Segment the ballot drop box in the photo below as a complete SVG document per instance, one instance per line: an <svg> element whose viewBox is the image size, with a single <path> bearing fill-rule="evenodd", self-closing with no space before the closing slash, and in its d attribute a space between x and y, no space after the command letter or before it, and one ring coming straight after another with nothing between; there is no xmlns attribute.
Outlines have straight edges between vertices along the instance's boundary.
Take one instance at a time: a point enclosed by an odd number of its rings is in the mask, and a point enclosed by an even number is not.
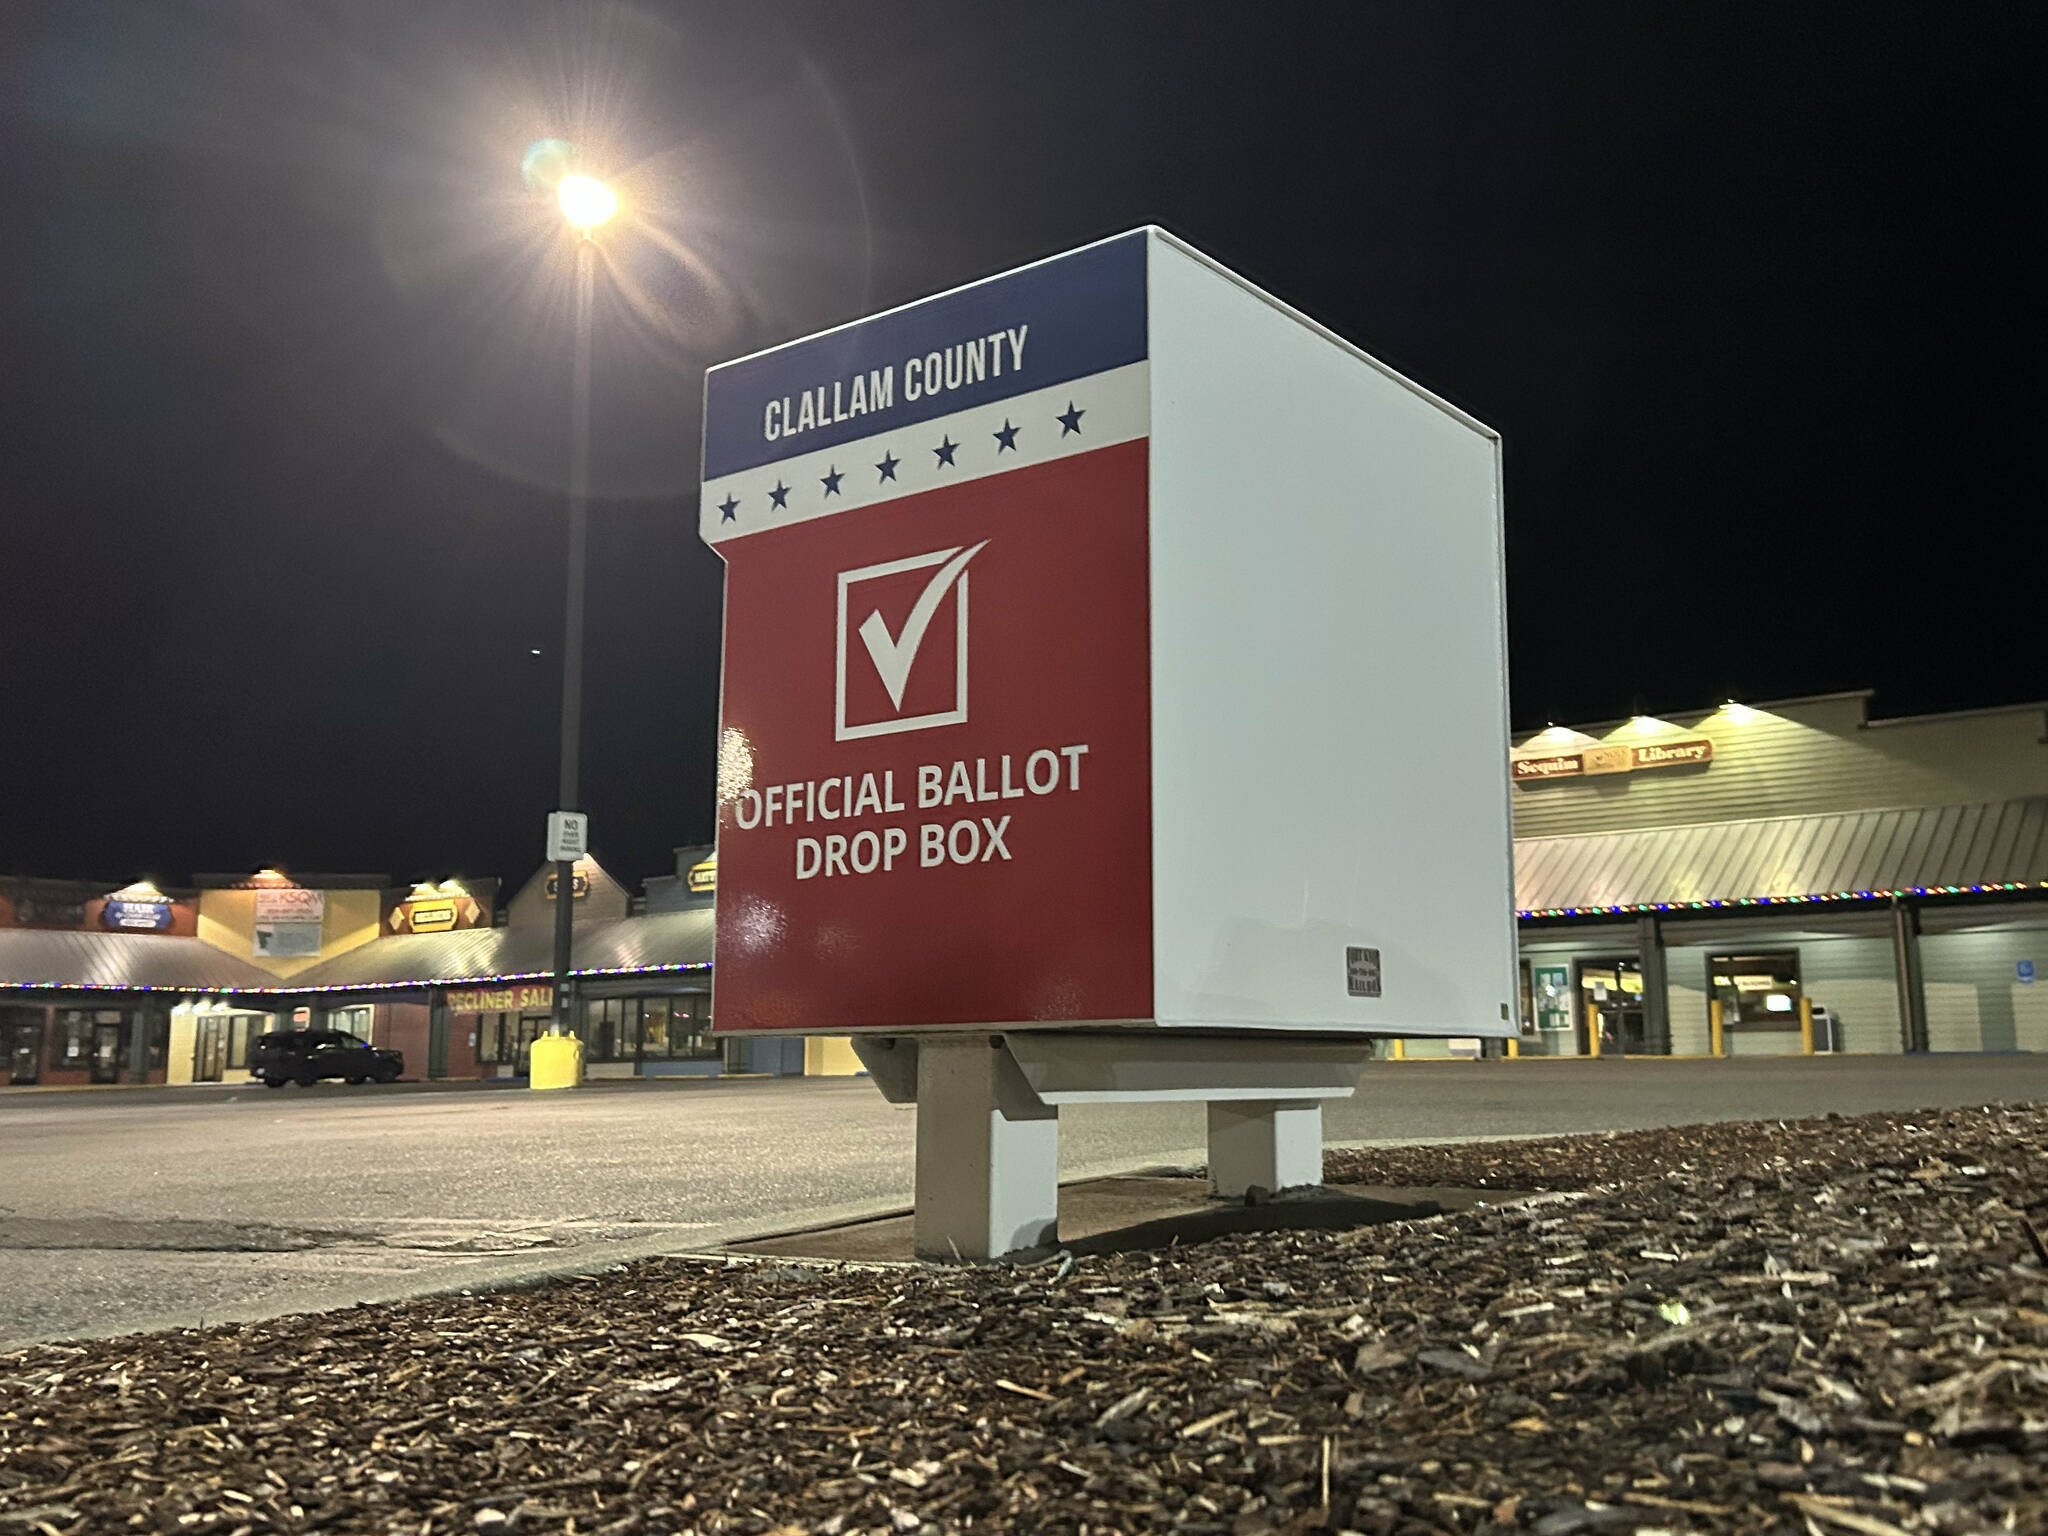
<svg viewBox="0 0 2048 1536"><path fill-rule="evenodd" d="M995 1257L1056 1239L1057 1114L1061 1104L1151 1098L1208 1102L1211 1174L1221 1195L1318 1182L1322 1099L1352 1092L1372 1036L1508 1036L1516 1031L1499 449L1495 433L1163 231L1148 227L716 367L707 374L700 534L726 562L713 1019L718 1033L847 1033L884 1094L918 1104L918 1249L933 1256Z"/></svg>

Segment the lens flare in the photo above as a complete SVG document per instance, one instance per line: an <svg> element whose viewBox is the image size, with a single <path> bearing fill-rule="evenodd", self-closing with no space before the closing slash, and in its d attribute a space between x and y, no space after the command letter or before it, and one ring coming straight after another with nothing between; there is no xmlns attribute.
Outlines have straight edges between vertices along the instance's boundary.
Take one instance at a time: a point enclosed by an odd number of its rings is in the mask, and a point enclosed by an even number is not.
<svg viewBox="0 0 2048 1536"><path fill-rule="evenodd" d="M571 224L580 229L588 230L604 223L617 211L618 201L616 194L605 183L584 175L572 174L563 177L557 186L557 198L563 214Z"/></svg>
<svg viewBox="0 0 2048 1536"><path fill-rule="evenodd" d="M573 145L563 139L543 138L530 144L521 158L521 178L529 191L542 192L555 188L567 173L575 154Z"/></svg>

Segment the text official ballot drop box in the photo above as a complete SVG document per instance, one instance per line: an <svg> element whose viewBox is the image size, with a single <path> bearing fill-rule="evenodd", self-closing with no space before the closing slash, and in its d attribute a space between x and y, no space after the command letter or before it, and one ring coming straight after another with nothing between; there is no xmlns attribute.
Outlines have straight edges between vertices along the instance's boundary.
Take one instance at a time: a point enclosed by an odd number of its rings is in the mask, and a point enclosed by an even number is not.
<svg viewBox="0 0 2048 1536"><path fill-rule="evenodd" d="M1157 1097L1211 1100L1211 1149L1219 1186L1320 1177L1320 1098L1351 1090L1366 1035L1508 1036L1516 1030L1499 464L1496 435L1162 232L1146 228L722 366L707 375L701 533L727 562L720 755L714 1029L850 1034L884 1092L919 1101L919 1249L981 1258L1050 1238L1045 1159L1062 1101Z"/></svg>

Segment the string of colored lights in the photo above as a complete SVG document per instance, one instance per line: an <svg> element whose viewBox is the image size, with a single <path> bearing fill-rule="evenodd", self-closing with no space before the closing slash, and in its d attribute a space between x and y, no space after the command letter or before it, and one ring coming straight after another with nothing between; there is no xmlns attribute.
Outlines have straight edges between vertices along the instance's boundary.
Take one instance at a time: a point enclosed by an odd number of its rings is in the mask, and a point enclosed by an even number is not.
<svg viewBox="0 0 2048 1536"><path fill-rule="evenodd" d="M234 986L42 981L0 982L0 991L43 991L153 993L192 995L305 997L320 994L416 991L552 980L552 970L525 972L303 986ZM681 962L643 966L575 969L569 975L579 978L604 978L710 971L712 962Z"/></svg>
<svg viewBox="0 0 2048 1536"><path fill-rule="evenodd" d="M1887 901L1900 898L2005 893L2048 890L2048 881L2029 883L2024 881L1925 886L1810 894L1608 904L1517 910L1518 919L1536 919L1577 917L1807 905L1849 901Z"/></svg>
<svg viewBox="0 0 2048 1536"><path fill-rule="evenodd" d="M39 980L0 981L0 992L112 992L201 996L302 997L356 993L411 992L552 980L551 970L295 986L259 986ZM1790 907L1860 901L1888 901L1901 898L2003 894L2048 890L2048 880L1923 886L1807 894L1585 905L1517 910L1517 919L1532 920ZM712 970L711 961L666 963L637 966L578 968L569 974L580 979L682 974Z"/></svg>

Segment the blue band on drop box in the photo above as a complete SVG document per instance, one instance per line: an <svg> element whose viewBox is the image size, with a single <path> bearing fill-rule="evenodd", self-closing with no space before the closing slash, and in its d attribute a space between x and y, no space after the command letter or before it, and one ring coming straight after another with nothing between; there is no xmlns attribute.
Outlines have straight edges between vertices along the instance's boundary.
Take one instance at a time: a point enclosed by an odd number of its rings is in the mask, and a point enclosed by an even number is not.
<svg viewBox="0 0 2048 1536"><path fill-rule="evenodd" d="M1141 230L709 371L706 384L703 478L709 480L1140 361L1147 356L1145 257L1148 235ZM982 378L931 393L922 387L926 359L979 341L986 366ZM886 403L850 415L855 379L865 390L886 369ZM816 424L794 431L808 391ZM963 372L957 351L952 358L956 377Z"/></svg>

